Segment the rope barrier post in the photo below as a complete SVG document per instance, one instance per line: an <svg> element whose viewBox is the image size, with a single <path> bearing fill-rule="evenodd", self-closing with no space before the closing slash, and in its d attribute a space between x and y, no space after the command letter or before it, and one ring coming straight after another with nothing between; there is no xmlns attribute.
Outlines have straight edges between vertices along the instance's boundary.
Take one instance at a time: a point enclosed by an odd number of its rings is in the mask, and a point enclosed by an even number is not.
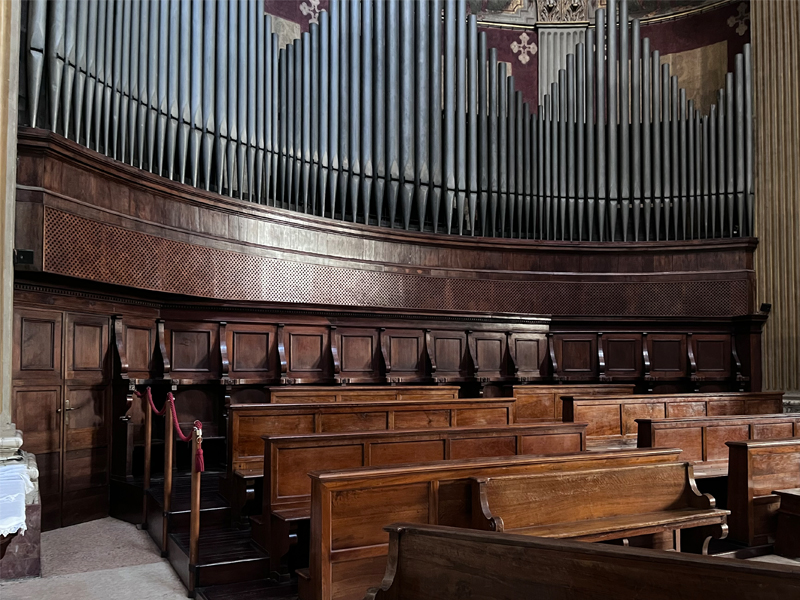
<svg viewBox="0 0 800 600"><path fill-rule="evenodd" d="M152 436L152 412L150 404L150 399L144 395L139 395L142 402L142 407L145 417L144 427L145 431L144 450L143 496L143 507L142 530L148 529L148 493L151 483ZM148 387L147 395L151 394Z"/></svg>
<svg viewBox="0 0 800 600"><path fill-rule="evenodd" d="M200 504L201 480L201 474L203 470L202 445L202 425L196 421L191 440L192 455L191 480L191 502L189 544L189 593L193 592L195 586L196 566L199 561Z"/></svg>
<svg viewBox="0 0 800 600"><path fill-rule="evenodd" d="M162 531L162 546L161 551L162 557L166 557L168 552L168 545L169 523L168 514L171 509L171 501L173 478L173 465L174 435L170 407L166 405L164 432L164 485L163 508ZM170 393L167 400L167 405L172 404L172 396Z"/></svg>

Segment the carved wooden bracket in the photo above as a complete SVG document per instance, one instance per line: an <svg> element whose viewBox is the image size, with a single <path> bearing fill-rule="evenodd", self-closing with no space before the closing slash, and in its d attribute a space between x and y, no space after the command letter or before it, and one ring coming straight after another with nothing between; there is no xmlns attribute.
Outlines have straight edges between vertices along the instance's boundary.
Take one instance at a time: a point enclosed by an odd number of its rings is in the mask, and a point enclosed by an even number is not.
<svg viewBox="0 0 800 600"><path fill-rule="evenodd" d="M127 358L123 319L122 315L113 315L112 318L115 346L120 365L120 370L119 375L121 379L128 379L129 362Z"/></svg>
<svg viewBox="0 0 800 600"><path fill-rule="evenodd" d="M606 369L605 350L604 346L603 337L604 333L600 332L596 335L598 335L598 355L599 377L600 381L608 381L611 379L607 376Z"/></svg>
<svg viewBox="0 0 800 600"><path fill-rule="evenodd" d="M229 379L230 365L227 341L227 323L222 320L219 324L219 341L221 364L221 379Z"/></svg>
<svg viewBox="0 0 800 600"><path fill-rule="evenodd" d="M387 337L385 332L385 328L379 328L379 341L381 353L385 368L385 376L387 381L392 382L389 376L391 372L391 365L389 355L389 350L387 344L388 342Z"/></svg>
<svg viewBox="0 0 800 600"><path fill-rule="evenodd" d="M468 354L473 366L472 376L477 378L480 368L478 362L477 353L476 342L473 335L473 330L466 330L467 344L467 350Z"/></svg>
<svg viewBox="0 0 800 600"><path fill-rule="evenodd" d="M552 376L554 380L559 381L562 379L557 372L559 371L557 358L556 357L554 337L552 333L547 333L548 343L548 351L552 368Z"/></svg>
<svg viewBox="0 0 800 600"><path fill-rule="evenodd" d="M332 357L334 378L337 384L347 383L348 382L341 379L341 365L338 347L338 341L336 332L337 327L333 325L329 325L329 334L331 354Z"/></svg>
<svg viewBox="0 0 800 600"><path fill-rule="evenodd" d="M425 350L429 359L431 366L431 377L435 378L437 368L435 352L435 342L432 335L432 331L429 329L425 329Z"/></svg>
<svg viewBox="0 0 800 600"><path fill-rule="evenodd" d="M643 358L644 374L644 379L648 384L648 392L652 392L653 388L652 384L654 380L651 374L651 365L649 349L648 334L649 333L645 332L641 335L643 336L642 347Z"/></svg>
<svg viewBox="0 0 800 600"><path fill-rule="evenodd" d="M509 373L515 377L516 377L519 372L519 368L517 364L516 350L516 346L512 339L513 335L513 331L508 331L506 334L506 342L508 361Z"/></svg>
<svg viewBox="0 0 800 600"><path fill-rule="evenodd" d="M170 373L171 369L170 361L166 347L164 321L163 319L156 319L156 328L157 344L158 350L161 356L162 370L162 377L165 379L170 379L171 377Z"/></svg>
<svg viewBox="0 0 800 600"><path fill-rule="evenodd" d="M687 333L687 350L689 363L690 367L691 381L695 383L695 392L699 392L699 383L703 380L702 376L699 376L697 372L697 364L695 354L695 342L692 333Z"/></svg>
<svg viewBox="0 0 800 600"><path fill-rule="evenodd" d="M746 382L748 382L750 378L742 374L742 364L737 351L735 336L731 336L731 342L732 360L734 367L734 380L737 384L740 392L744 392Z"/></svg>
<svg viewBox="0 0 800 600"><path fill-rule="evenodd" d="M290 383L289 379L286 377L288 368L285 346L284 333L285 323L278 323L277 330L277 336L278 352L280 367L279 373L282 385Z"/></svg>

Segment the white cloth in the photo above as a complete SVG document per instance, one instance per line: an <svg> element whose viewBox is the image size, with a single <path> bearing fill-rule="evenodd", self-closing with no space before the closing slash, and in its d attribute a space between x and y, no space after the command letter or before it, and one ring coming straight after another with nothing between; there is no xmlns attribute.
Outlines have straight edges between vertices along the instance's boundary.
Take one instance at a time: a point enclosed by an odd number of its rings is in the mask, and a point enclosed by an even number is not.
<svg viewBox="0 0 800 600"><path fill-rule="evenodd" d="M15 533L24 533L26 529L26 494L34 489L29 477L27 466L23 464L7 464L0 467L0 535L9 535Z"/></svg>

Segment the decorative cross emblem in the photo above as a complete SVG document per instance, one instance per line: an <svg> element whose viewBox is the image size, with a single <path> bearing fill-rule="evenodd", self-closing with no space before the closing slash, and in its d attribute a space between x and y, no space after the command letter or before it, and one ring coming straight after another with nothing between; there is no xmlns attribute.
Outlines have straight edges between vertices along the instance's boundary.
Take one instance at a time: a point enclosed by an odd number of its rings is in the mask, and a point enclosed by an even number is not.
<svg viewBox="0 0 800 600"><path fill-rule="evenodd" d="M320 12L319 3L320 5L320 0L308 0L308 3L302 2L299 7L302 14L309 17L309 23L318 23L318 16Z"/></svg>
<svg viewBox="0 0 800 600"><path fill-rule="evenodd" d="M748 24L750 20L749 7L747 3L742 2L738 7L738 10L737 14L730 17L727 22L730 27L736 27L735 32L742 37L748 30Z"/></svg>
<svg viewBox="0 0 800 600"><path fill-rule="evenodd" d="M518 58L522 64L527 64L530 59L529 53L532 57L538 50L536 44L530 42L530 38L526 32L523 32L520 36L520 40L512 42L511 47L514 54L519 54Z"/></svg>

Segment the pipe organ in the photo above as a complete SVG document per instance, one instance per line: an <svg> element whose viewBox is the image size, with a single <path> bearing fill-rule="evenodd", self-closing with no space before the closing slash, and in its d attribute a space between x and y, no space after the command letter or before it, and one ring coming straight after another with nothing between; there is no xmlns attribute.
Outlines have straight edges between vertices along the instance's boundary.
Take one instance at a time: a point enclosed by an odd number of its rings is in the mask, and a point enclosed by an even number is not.
<svg viewBox="0 0 800 600"><path fill-rule="evenodd" d="M680 240L753 235L753 134L752 61L749 47L737 59L708 115L701 115L647 38L641 39L639 21L629 22L626 2L609 1L568 59L539 106L530 106L467 9L466 0L330 0L330 6L300 39L281 49L258 0L133 0L29 0L22 67L27 88L21 124L49 128L98 152L177 181L241 199L328 218L430 233L594 242Z"/></svg>

